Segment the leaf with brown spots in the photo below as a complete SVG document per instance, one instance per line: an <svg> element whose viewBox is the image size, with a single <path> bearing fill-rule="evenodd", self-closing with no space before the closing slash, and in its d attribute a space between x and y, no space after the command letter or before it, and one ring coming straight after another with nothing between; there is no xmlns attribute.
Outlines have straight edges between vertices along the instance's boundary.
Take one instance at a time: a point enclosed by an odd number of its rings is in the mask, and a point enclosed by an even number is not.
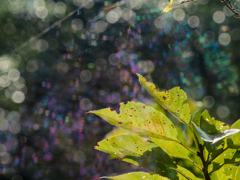
<svg viewBox="0 0 240 180"><path fill-rule="evenodd" d="M95 111L91 111L88 113L93 113L101 117L105 120L111 124L137 133L142 136L152 137L177 141L177 132L175 127L171 121L162 113L151 107L143 104L142 103L128 102L127 104L121 103L120 104L120 111L118 114L116 111L112 111L111 108L107 108L100 110Z"/></svg>
<svg viewBox="0 0 240 180"><path fill-rule="evenodd" d="M153 83L147 82L145 78L139 74L136 75L138 75L140 84L149 92L162 107L168 111L179 120L183 123L184 123L188 124L190 120L190 115L191 117L189 106L188 104L183 104L187 98L186 93L178 87L176 87L168 91L165 91L161 92L157 90L156 91L156 87Z"/></svg>
<svg viewBox="0 0 240 180"><path fill-rule="evenodd" d="M112 158L121 158L122 160L143 168L146 168L153 172L157 173L161 175L167 176L170 174L177 176L177 173L172 169L177 168L175 163L172 158L165 153L162 149L152 142L145 138L136 135L128 134L118 134L120 135L113 136L107 139L102 140L97 144L99 145L94 148L99 150L110 154Z"/></svg>

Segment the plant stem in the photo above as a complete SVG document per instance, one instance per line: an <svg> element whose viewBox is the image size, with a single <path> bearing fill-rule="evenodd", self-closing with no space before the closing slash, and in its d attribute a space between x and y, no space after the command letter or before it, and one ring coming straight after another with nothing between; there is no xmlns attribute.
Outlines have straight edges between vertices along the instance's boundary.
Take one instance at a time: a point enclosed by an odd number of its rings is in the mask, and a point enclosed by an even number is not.
<svg viewBox="0 0 240 180"><path fill-rule="evenodd" d="M198 154L201 159L203 166L203 171L205 180L211 180L210 175L208 172L208 166L209 162L207 161L205 161L203 153L204 148L203 147L200 143L199 145L199 150L200 150L199 154Z"/></svg>

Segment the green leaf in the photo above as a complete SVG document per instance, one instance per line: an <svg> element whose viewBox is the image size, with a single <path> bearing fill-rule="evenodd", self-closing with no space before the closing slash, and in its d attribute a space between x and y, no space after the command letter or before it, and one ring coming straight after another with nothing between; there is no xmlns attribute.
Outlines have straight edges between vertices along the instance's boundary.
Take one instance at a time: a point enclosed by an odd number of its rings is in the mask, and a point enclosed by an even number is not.
<svg viewBox="0 0 240 180"><path fill-rule="evenodd" d="M116 180L170 180L167 178L156 174L152 175L148 173L144 172L132 172L130 173L125 174L117 176L116 176L100 177L102 178L106 178Z"/></svg>
<svg viewBox="0 0 240 180"><path fill-rule="evenodd" d="M123 158L126 156L134 156L138 157L142 156L144 152L149 151L151 151L152 148L157 147L159 147L157 145L153 143L148 141L148 139L136 135L128 134L122 134L114 136L113 136L107 139L101 140L103 141L98 142L98 146L95 146L95 149L108 153L114 156Z"/></svg>
<svg viewBox="0 0 240 180"><path fill-rule="evenodd" d="M108 108L100 110L95 111L91 111L88 113L93 113L101 117L105 120L111 124L137 133L142 136L152 137L159 138L167 139L176 141L177 139L177 132L175 127L171 121L162 113L151 107L143 104L142 103L128 102L127 104L121 103L120 104L120 108L119 113L112 109L113 108Z"/></svg>
<svg viewBox="0 0 240 180"><path fill-rule="evenodd" d="M124 134L129 133L133 134L135 133L128 130L118 127L115 128L111 131L105 135L104 139L106 139L116 135Z"/></svg>
<svg viewBox="0 0 240 180"><path fill-rule="evenodd" d="M211 134L215 134L221 132L219 131L229 130L231 126L223 122L215 120L215 118L213 118L210 116L208 111L206 109L202 114L200 122L200 127L197 123L196 125L201 128L201 129L207 133Z"/></svg>
<svg viewBox="0 0 240 180"><path fill-rule="evenodd" d="M185 149L187 148L185 148L178 143L173 141L165 140L163 139L151 138L151 142L152 141L157 145L163 149L166 153L172 157L179 158L187 159L190 160L189 156L190 154L190 152Z"/></svg>
<svg viewBox="0 0 240 180"><path fill-rule="evenodd" d="M193 122L199 127L200 127L201 113L200 111L199 111L195 113L192 119L192 122ZM193 123L192 124L191 122L191 126L195 135L197 138L199 144L203 145L203 141L198 132ZM196 147L198 147L197 141L196 143L195 141Z"/></svg>
<svg viewBox="0 0 240 180"><path fill-rule="evenodd" d="M166 91L160 92L156 90L156 86L153 83L147 82L145 78L139 74L136 75L138 75L140 84L148 91L163 108L167 110L174 116L183 123L184 123L188 124L190 120L190 112L189 105L187 104L183 104L184 102L187 98L186 93L178 87L176 87L168 91Z"/></svg>
<svg viewBox="0 0 240 180"><path fill-rule="evenodd" d="M240 147L240 132L237 133L227 139L227 143L228 147L233 148L239 149ZM235 122L231 127L231 129L240 129L240 120L239 120Z"/></svg>
<svg viewBox="0 0 240 180"><path fill-rule="evenodd" d="M184 179L193 180L201 180L201 179L196 177L193 173L188 170L187 169L180 166L176 166L178 167L177 170L179 176L179 180L186 180Z"/></svg>
<svg viewBox="0 0 240 180"><path fill-rule="evenodd" d="M219 170L214 172L210 174L211 179L222 180L238 180L240 176L240 167L235 166L231 165L224 165L224 166L219 169Z"/></svg>
<svg viewBox="0 0 240 180"><path fill-rule="evenodd" d="M172 167L176 168L176 164L175 163L164 151L155 144L147 139L136 135L128 134L120 134L103 140L98 143L98 146L95 146L95 149L108 153L114 158L122 158L122 161L128 162L140 167L146 168L149 170L165 176L168 176L169 173L176 176L178 174L168 167Z"/></svg>
<svg viewBox="0 0 240 180"><path fill-rule="evenodd" d="M217 158L214 158L214 159L208 167L208 170L209 172L217 170L225 164L235 164L240 162L240 156L239 152L235 149L223 149L225 150L220 151L222 150L216 150L220 152L218 154L217 156L213 155ZM211 160L212 158L213 154L212 156L211 154Z"/></svg>

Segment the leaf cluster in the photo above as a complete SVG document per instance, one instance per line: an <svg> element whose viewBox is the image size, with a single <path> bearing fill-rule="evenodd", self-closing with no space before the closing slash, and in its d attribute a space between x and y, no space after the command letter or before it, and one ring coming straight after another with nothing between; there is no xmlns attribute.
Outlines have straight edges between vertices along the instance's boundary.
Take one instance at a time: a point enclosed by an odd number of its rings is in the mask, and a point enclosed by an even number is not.
<svg viewBox="0 0 240 180"><path fill-rule="evenodd" d="M141 103L129 102L125 104L120 102L120 107L117 111L110 108L90 112L99 116L111 124L118 127L118 128L108 134L104 140L100 141L95 148L99 150L110 154L111 158L121 158L121 160L135 165L147 170L149 172L134 172L117 176L109 176L104 178L117 180L126 179L164 179L194 180L201 179L209 180L212 179L221 179L236 180L240 175L240 170L238 166L240 159L240 154L238 150L240 146L240 133L239 133L240 120L233 124L232 126L216 120L209 115L208 111L192 113L190 111L189 104L184 102L188 99L185 92L178 87L176 87L168 91L158 91L153 83L147 82L145 78L138 74L140 83L155 99L161 106L182 123L176 125L161 111Z"/></svg>

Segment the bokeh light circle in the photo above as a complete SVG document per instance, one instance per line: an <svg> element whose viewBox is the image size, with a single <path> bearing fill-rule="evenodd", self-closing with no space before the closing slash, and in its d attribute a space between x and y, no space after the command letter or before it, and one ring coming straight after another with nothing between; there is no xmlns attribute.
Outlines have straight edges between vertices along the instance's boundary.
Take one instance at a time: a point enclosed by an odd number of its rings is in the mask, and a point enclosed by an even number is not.
<svg viewBox="0 0 240 180"><path fill-rule="evenodd" d="M227 16L229 17L234 15L234 13L226 6L224 6L223 9L223 13Z"/></svg>
<svg viewBox="0 0 240 180"><path fill-rule="evenodd" d="M213 15L213 19L215 22L220 24L220 23L224 22L225 18L225 14L221 11L216 11Z"/></svg>
<svg viewBox="0 0 240 180"><path fill-rule="evenodd" d="M36 60L31 60L27 62L26 69L30 72L35 72L38 68L38 64Z"/></svg>
<svg viewBox="0 0 240 180"><path fill-rule="evenodd" d="M87 98L83 98L80 102L80 107L81 109L87 111L85 110L90 110L92 106L92 102Z"/></svg>
<svg viewBox="0 0 240 180"><path fill-rule="evenodd" d="M69 67L67 63L63 63L63 62L59 64L58 63L57 70L60 74L65 74L69 71Z"/></svg>
<svg viewBox="0 0 240 180"><path fill-rule="evenodd" d="M20 72L16 69L12 69L8 72L8 76L9 80L13 81L17 81L20 77Z"/></svg>
<svg viewBox="0 0 240 180"><path fill-rule="evenodd" d="M122 15L123 19L124 19L129 22L133 22L136 18L136 14L133 10L129 9L124 9Z"/></svg>
<svg viewBox="0 0 240 180"><path fill-rule="evenodd" d="M4 131L8 129L8 125L9 125L8 121L4 119L1 119L0 122L0 130Z"/></svg>
<svg viewBox="0 0 240 180"><path fill-rule="evenodd" d="M217 115L221 118L226 118L229 114L230 111L229 111L228 107L224 106L221 106L217 108Z"/></svg>
<svg viewBox="0 0 240 180"><path fill-rule="evenodd" d="M80 74L80 77L83 82L88 82L92 79L92 75L91 71L87 70L83 70Z"/></svg>
<svg viewBox="0 0 240 180"><path fill-rule="evenodd" d="M13 23L9 23L5 25L4 28L4 32L9 35L14 34L16 30L15 25Z"/></svg>
<svg viewBox="0 0 240 180"><path fill-rule="evenodd" d="M228 45L230 43L231 39L230 35L227 33L221 33L218 38L219 43L223 45Z"/></svg>
<svg viewBox="0 0 240 180"><path fill-rule="evenodd" d="M165 18L162 17L161 16L157 17L154 21L154 25L158 28L161 29L165 27L166 26L166 22Z"/></svg>
<svg viewBox="0 0 240 180"><path fill-rule="evenodd" d="M15 91L12 95L12 98L13 102L17 103L21 103L25 100L25 96L23 92L19 91Z"/></svg>
<svg viewBox="0 0 240 180"><path fill-rule="evenodd" d="M107 23L101 20L99 21L97 21L95 25L95 29L100 33L105 31L107 27Z"/></svg>
<svg viewBox="0 0 240 180"><path fill-rule="evenodd" d="M7 153L3 153L5 154L1 156L0 159L1 161L0 162L3 164L8 164L12 161L12 157L11 154Z"/></svg>
<svg viewBox="0 0 240 180"><path fill-rule="evenodd" d="M90 31L89 36L88 34L88 39L91 41L97 41L99 37L99 33L95 31Z"/></svg>
<svg viewBox="0 0 240 180"><path fill-rule="evenodd" d="M188 25L193 28L195 28L199 26L200 22L200 21L198 17L193 15L194 16L190 16L188 19Z"/></svg>
<svg viewBox="0 0 240 180"><path fill-rule="evenodd" d="M119 15L115 10L112 10L108 12L106 16L107 21L112 24L117 22L119 20L120 16Z"/></svg>
<svg viewBox="0 0 240 180"><path fill-rule="evenodd" d="M137 72L142 73L140 72L148 73L152 73L150 72L154 71L155 68L153 62L149 60L145 61L142 61L142 60L138 62L137 65Z"/></svg>
<svg viewBox="0 0 240 180"><path fill-rule="evenodd" d="M85 154L84 153L80 151L76 151L73 155L73 159L76 163L83 164L86 158Z"/></svg>
<svg viewBox="0 0 240 180"><path fill-rule="evenodd" d="M21 128L20 124L16 122L14 122L10 124L9 127L9 131L14 134L16 134L20 132Z"/></svg>
<svg viewBox="0 0 240 180"><path fill-rule="evenodd" d="M180 21L184 19L185 17L185 11L181 9L177 9L173 12L173 16L175 20Z"/></svg>
<svg viewBox="0 0 240 180"><path fill-rule="evenodd" d="M119 103L121 98L119 93L115 92L114 92L110 94L109 97L111 103L114 104Z"/></svg>
<svg viewBox="0 0 240 180"><path fill-rule="evenodd" d="M117 78L118 78L119 74L119 73L118 69L117 69L113 67L112 67L108 69L107 74L107 76L110 77L108 78L113 80Z"/></svg>
<svg viewBox="0 0 240 180"><path fill-rule="evenodd" d="M36 15L40 18L46 18L48 14L48 9L46 7L42 6L40 8L39 6L36 10Z"/></svg>
<svg viewBox="0 0 240 180"><path fill-rule="evenodd" d="M83 23L81 19L77 18L76 17L73 21L72 19L71 26L73 29L78 31L82 29L83 27Z"/></svg>
<svg viewBox="0 0 240 180"><path fill-rule="evenodd" d="M66 4L62 2L57 2L55 5L54 11L54 15L58 18L62 18L65 14L66 10Z"/></svg>
<svg viewBox="0 0 240 180"><path fill-rule="evenodd" d="M112 53L109 57L109 60L110 64L114 65L118 65L120 62L120 58L116 56L118 55L116 53Z"/></svg>
<svg viewBox="0 0 240 180"><path fill-rule="evenodd" d="M106 70L107 68L107 61L105 59L99 58L101 59L97 59L95 64L97 69L97 70L102 71Z"/></svg>
<svg viewBox="0 0 240 180"><path fill-rule="evenodd" d="M9 58L5 56L4 56L0 58L0 73L1 71L4 72L8 72L10 70L11 66L11 62Z"/></svg>
<svg viewBox="0 0 240 180"><path fill-rule="evenodd" d="M213 107L215 103L215 99L211 96L205 96L203 100L203 103L205 107L209 108Z"/></svg>

